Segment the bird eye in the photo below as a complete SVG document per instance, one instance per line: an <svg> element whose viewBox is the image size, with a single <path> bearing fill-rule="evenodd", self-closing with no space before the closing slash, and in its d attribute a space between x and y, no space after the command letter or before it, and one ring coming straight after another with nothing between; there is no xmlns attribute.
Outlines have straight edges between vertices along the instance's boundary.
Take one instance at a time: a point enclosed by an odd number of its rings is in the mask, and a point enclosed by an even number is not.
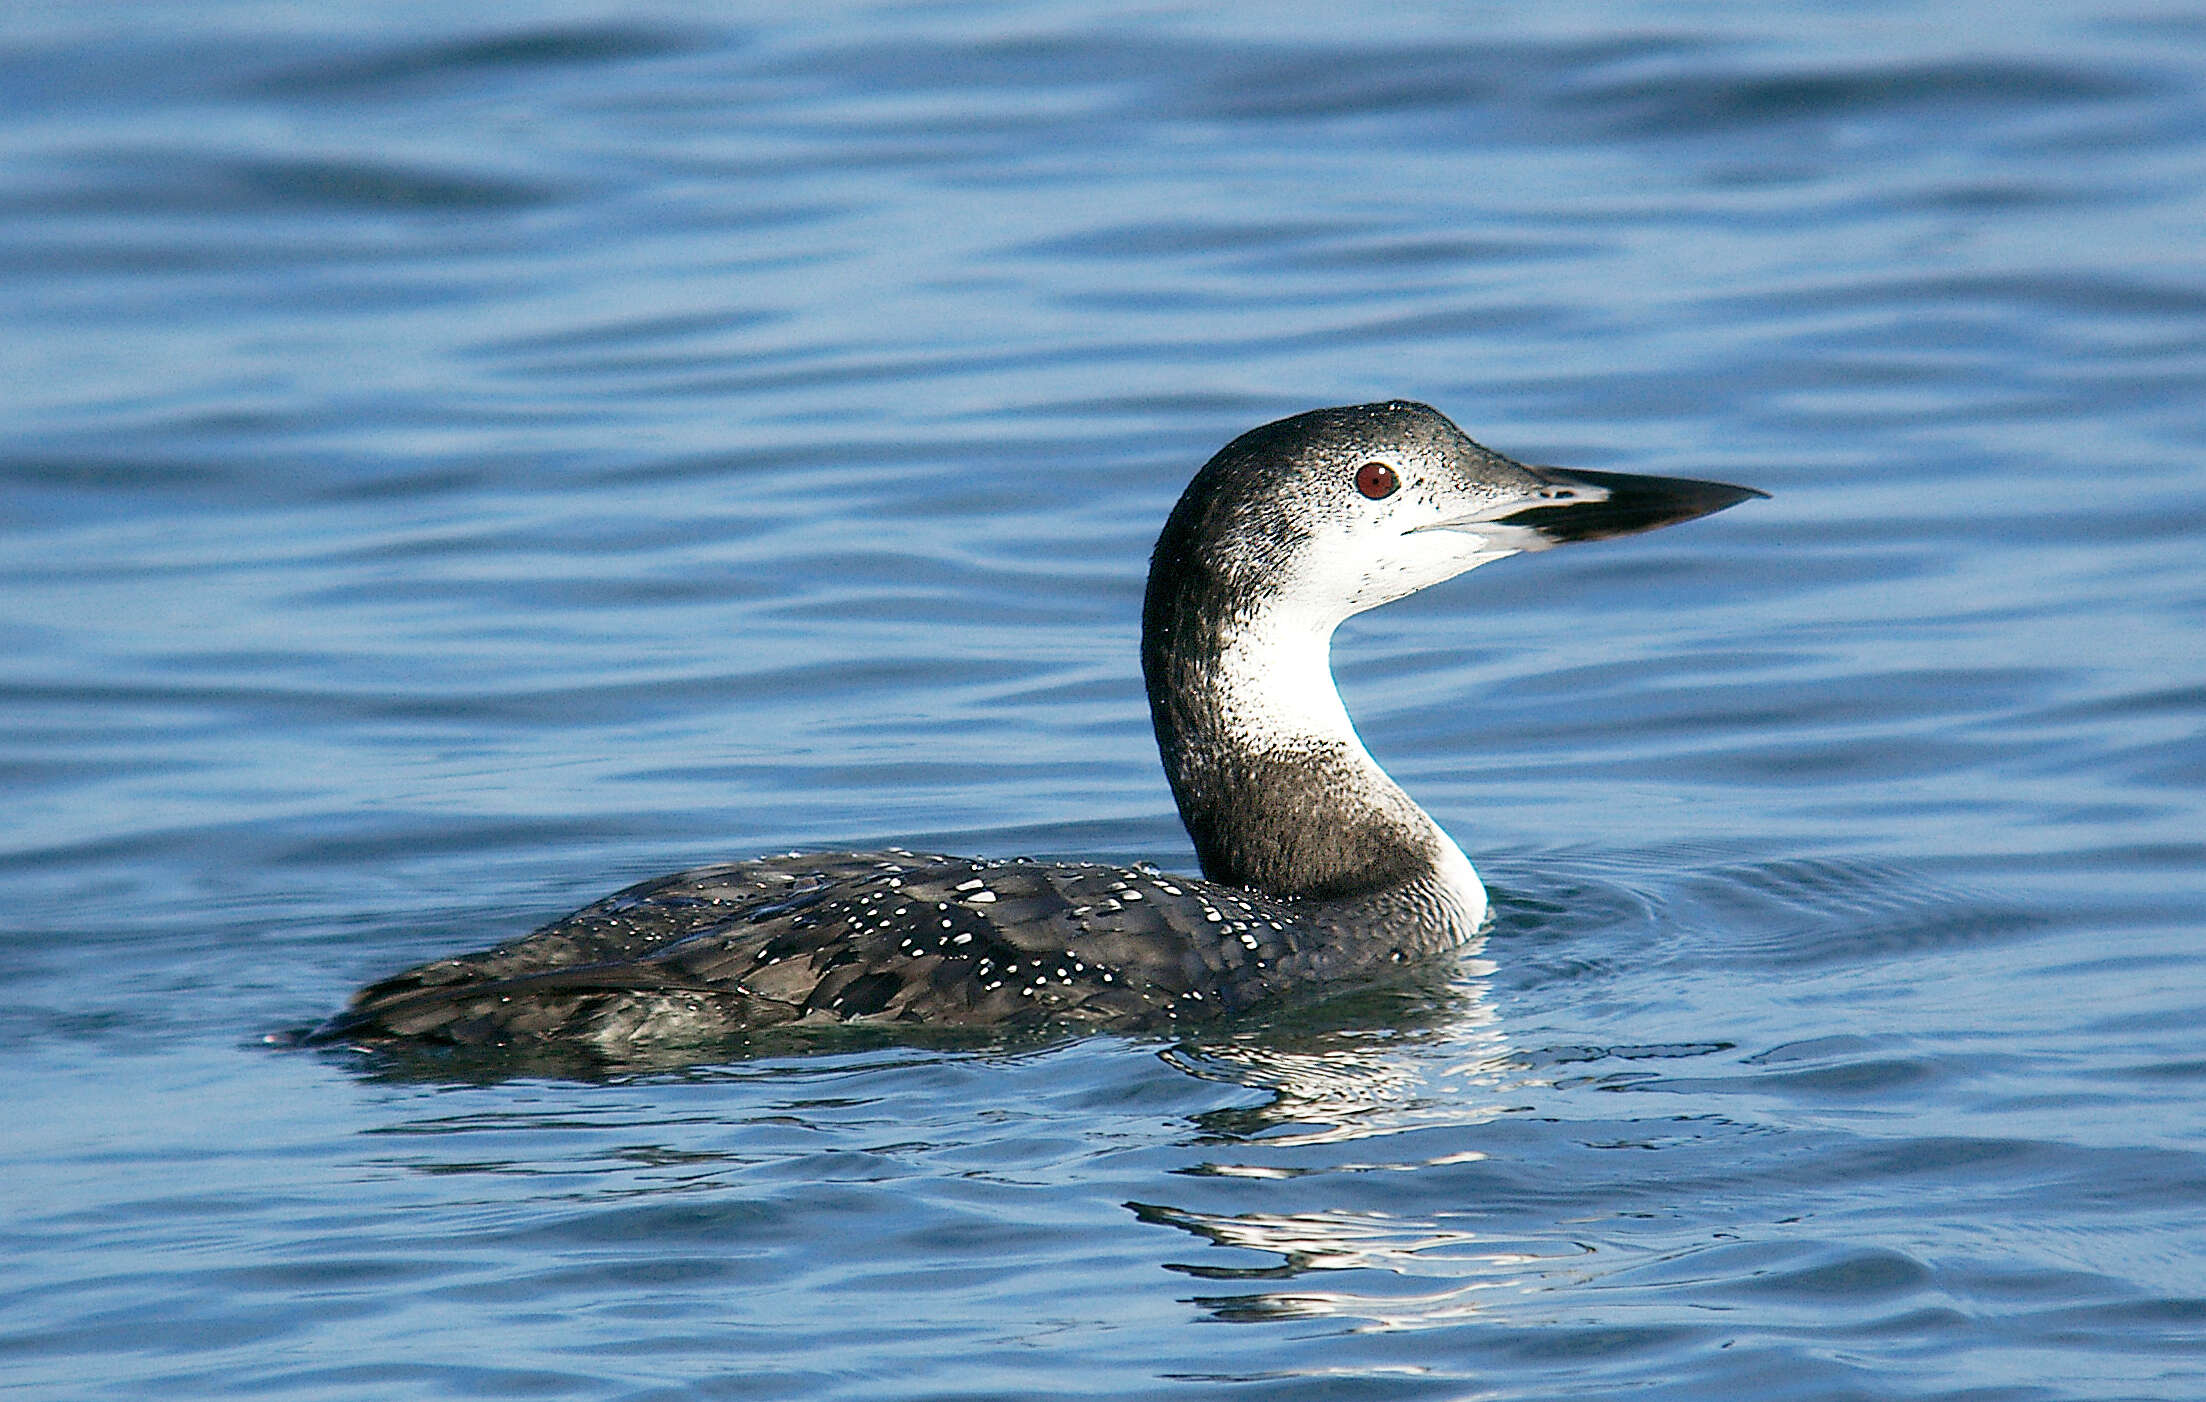
<svg viewBox="0 0 2206 1402"><path fill-rule="evenodd" d="M1375 501L1392 495L1400 486L1396 473L1389 465L1382 462L1373 461L1363 464L1357 471L1355 479L1357 488L1362 495Z"/></svg>

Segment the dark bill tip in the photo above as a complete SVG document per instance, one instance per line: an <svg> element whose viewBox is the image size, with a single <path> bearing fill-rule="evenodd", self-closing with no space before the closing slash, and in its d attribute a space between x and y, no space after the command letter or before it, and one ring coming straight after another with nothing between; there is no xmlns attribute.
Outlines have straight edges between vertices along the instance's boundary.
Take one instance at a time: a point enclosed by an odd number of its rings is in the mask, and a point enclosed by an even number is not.
<svg viewBox="0 0 2206 1402"><path fill-rule="evenodd" d="M1500 523L1532 528L1556 543L1608 538L1641 532L1711 514L1751 498L1766 498L1768 493L1752 488L1690 479L1542 467L1534 470L1557 488L1592 487L1605 490L1606 498L1560 499L1499 518Z"/></svg>

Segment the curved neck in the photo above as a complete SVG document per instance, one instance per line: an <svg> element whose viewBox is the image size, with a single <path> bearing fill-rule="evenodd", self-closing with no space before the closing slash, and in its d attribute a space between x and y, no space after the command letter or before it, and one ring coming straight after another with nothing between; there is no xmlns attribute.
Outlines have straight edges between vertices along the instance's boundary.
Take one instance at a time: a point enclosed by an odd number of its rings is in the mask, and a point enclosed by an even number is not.
<svg viewBox="0 0 2206 1402"><path fill-rule="evenodd" d="M1343 706L1329 668L1330 639L1340 617L1278 597L1253 608L1213 571L1183 559L1169 559L1161 541L1144 613L1143 662L1152 716L1167 777L1207 878L1283 896L1342 899L1430 879L1453 893L1479 888L1459 848L1384 772L1362 744Z"/></svg>

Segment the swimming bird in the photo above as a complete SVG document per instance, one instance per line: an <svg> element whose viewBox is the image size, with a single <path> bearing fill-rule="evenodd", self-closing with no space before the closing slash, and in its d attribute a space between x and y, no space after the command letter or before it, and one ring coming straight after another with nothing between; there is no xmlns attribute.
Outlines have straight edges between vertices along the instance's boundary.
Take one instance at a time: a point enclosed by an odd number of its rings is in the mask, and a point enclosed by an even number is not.
<svg viewBox="0 0 2206 1402"><path fill-rule="evenodd" d="M615 1054L790 1024L861 1022L927 1026L1153 1028L1244 1011L1272 999L1350 989L1471 941L1487 915L1487 893L1463 850L1379 766L1358 737L1332 679L1329 641L1344 619L1507 556L1684 522L1765 493L1715 482L1528 466L1480 446L1429 405L1395 401L1310 411L1255 428L1228 443L1192 478L1153 549L1143 612L1142 667L1163 766L1204 875L1199 881L1142 867L956 857L898 850L779 856L707 866L639 883L496 948L423 964L367 987L309 1038L318 1042L570 1045Z"/></svg>

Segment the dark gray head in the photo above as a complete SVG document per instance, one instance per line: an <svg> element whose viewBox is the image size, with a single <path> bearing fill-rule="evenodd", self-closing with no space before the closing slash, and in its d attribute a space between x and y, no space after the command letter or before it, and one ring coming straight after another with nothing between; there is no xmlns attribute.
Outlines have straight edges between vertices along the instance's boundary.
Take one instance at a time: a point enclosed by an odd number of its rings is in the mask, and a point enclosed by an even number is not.
<svg viewBox="0 0 2206 1402"><path fill-rule="evenodd" d="M1410 594L1489 561L1566 542L1633 533L1711 513L1763 492L1694 480L1530 467L1476 444L1441 413L1421 403L1393 401L1311 411L1252 429L1222 448L1189 484L1165 526L1153 555L1145 625L1174 627L1174 599L1184 599L1219 619L1284 609L1326 632L1352 614Z"/></svg>

